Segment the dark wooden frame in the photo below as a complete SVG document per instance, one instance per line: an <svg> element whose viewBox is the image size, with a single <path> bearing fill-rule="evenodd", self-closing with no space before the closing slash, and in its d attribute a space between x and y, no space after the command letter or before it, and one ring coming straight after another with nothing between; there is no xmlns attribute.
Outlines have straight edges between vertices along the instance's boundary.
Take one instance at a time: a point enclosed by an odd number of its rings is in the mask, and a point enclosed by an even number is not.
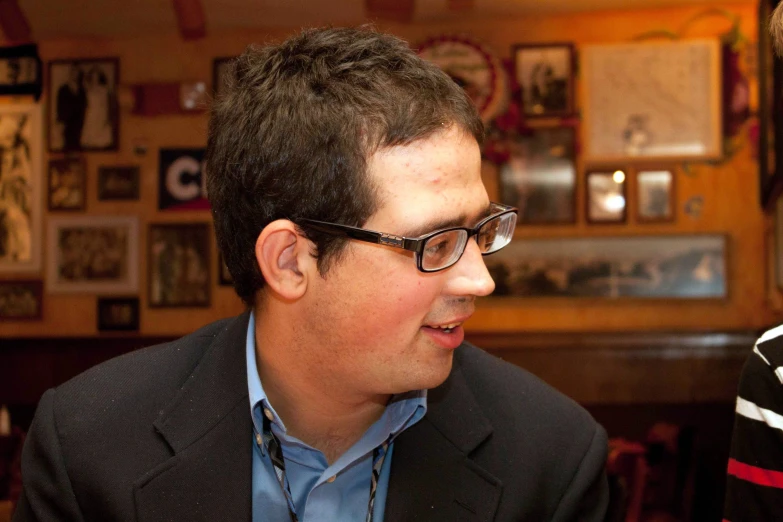
<svg viewBox="0 0 783 522"><path fill-rule="evenodd" d="M576 52L574 44L569 42L546 42L548 43L528 44L516 44L512 46L513 73L515 82L519 87L519 97L520 111L527 118L540 118L563 117L573 116L576 112L575 100ZM545 48L565 48L568 52L570 64L569 68L567 102L568 106L566 110L562 111L553 111L538 114L526 111L524 100L523 86L518 81L518 61L519 53L526 50L539 49Z"/></svg>
<svg viewBox="0 0 783 522"><path fill-rule="evenodd" d="M674 165L646 165L641 167L637 167L634 173L635 217L637 222L642 223L666 223L675 221L677 212L676 196L677 192L677 172ZM668 216L662 218L648 217L642 215L641 200L640 196L641 192L641 186L640 175L646 172L651 172L653 171L666 171L670 173L671 177L671 182L668 193L670 212Z"/></svg>
<svg viewBox="0 0 783 522"><path fill-rule="evenodd" d="M624 167L612 167L608 168L592 169L586 172L584 188L585 198L585 217L587 222L591 224L623 224L627 223L628 217L628 197L629 169ZM621 170L625 175L625 179L622 185L622 193L625 200L625 205L623 209L621 217L617 219L592 219L590 212L591 193L590 184L590 178L593 176L607 176L612 177L617 170Z"/></svg>
<svg viewBox="0 0 783 522"><path fill-rule="evenodd" d="M118 89L120 85L120 73L119 58L115 57L106 57L102 58L76 59L51 60L48 64L47 74L48 108L45 125L47 130L46 137L46 143L47 149L50 153L90 151L91 152L109 152L119 150L119 140L120 114L118 98ZM63 146L63 149L51 149L52 131L52 112L57 110L56 103L56 93L52 85L52 71L53 67L66 64L102 63L104 62L112 62L115 70L113 103L109 110L112 111L116 118L112 129L112 146L104 148L82 147L76 149L66 150Z"/></svg>
<svg viewBox="0 0 783 522"><path fill-rule="evenodd" d="M98 168L97 195L99 201L136 201L140 199L140 165L104 165ZM133 180L134 185L133 192L126 196L115 196L107 195L105 187L105 181L108 176L110 171L115 171L118 170L126 170L130 172L134 179Z"/></svg>
<svg viewBox="0 0 783 522"><path fill-rule="evenodd" d="M47 170L47 181L46 185L47 203L47 210L57 212L75 212L84 211L86 207L87 191L87 177L86 173L87 165L84 157L80 155L69 155L62 157L49 159ZM53 207L52 196L51 178L53 166L59 163L65 163L76 162L80 164L81 168L81 205L72 207Z"/></svg>
<svg viewBox="0 0 783 522"><path fill-rule="evenodd" d="M211 268L211 252L213 240L210 237L210 225L206 223L149 223L147 240L148 248L147 262L148 306L151 308L203 308L211 306L212 291ZM204 283L206 291L206 298L203 302L193 303L158 303L153 301L154 261L153 251L154 230L159 229L201 230L206 236L205 244L207 249L205 253L206 266L204 267L207 274L206 282Z"/></svg>
<svg viewBox="0 0 783 522"><path fill-rule="evenodd" d="M41 320L43 313L43 281L39 280L27 280L6 280L0 281L0 287L9 286L24 286L32 290L38 305L36 314L27 316L13 316L3 315L2 310L0 310L0 321L18 321Z"/></svg>
<svg viewBox="0 0 783 522"><path fill-rule="evenodd" d="M97 328L98 331L138 331L140 323L140 302L138 297L105 297L103 298L98 298L96 310ZM107 322L104 312L105 308L116 305L129 306L132 310L132 317L130 321L124 324Z"/></svg>
<svg viewBox="0 0 783 522"><path fill-rule="evenodd" d="M770 212L774 211L775 202L783 190L783 107L779 93L783 92L783 60L775 54L768 24L769 16L780 0L760 0L759 5L758 42L759 128L759 145L758 149L760 201L763 210ZM774 133L774 143L770 143L769 137L770 131ZM770 164L770 151L774 158L774 170Z"/></svg>

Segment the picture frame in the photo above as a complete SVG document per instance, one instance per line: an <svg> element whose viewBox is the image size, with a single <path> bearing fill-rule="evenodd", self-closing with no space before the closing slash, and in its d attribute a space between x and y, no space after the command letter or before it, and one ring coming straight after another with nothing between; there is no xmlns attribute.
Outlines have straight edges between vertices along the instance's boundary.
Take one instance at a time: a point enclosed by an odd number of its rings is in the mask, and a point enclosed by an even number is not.
<svg viewBox="0 0 783 522"><path fill-rule="evenodd" d="M675 203L676 183L676 170L672 167L650 167L638 168L635 173L636 189L636 220L641 223L648 223L671 222L675 220L676 207Z"/></svg>
<svg viewBox="0 0 783 522"><path fill-rule="evenodd" d="M231 65L236 56L229 57L220 57L213 59L213 63L212 68L213 72L212 77L212 87L214 98L217 98L222 92L225 85L226 76L230 70Z"/></svg>
<svg viewBox="0 0 783 522"><path fill-rule="evenodd" d="M86 206L86 162L82 156L71 156L70 157L58 158L49 160L48 176L47 205L49 211L83 211Z"/></svg>
<svg viewBox="0 0 783 522"><path fill-rule="evenodd" d="M210 307L211 289L210 252L212 243L209 224L203 223L158 223L149 225L148 243L149 247L148 262L149 306L154 308L179 307Z"/></svg>
<svg viewBox="0 0 783 522"><path fill-rule="evenodd" d="M33 96L37 103L42 93L43 79L42 62L38 53L38 44L24 44L22 45L4 47L0 48L0 96L22 96L26 95Z"/></svg>
<svg viewBox="0 0 783 522"><path fill-rule="evenodd" d="M582 87L584 155L585 162L592 164L627 163L633 161L677 161L718 160L723 154L721 43L715 38L586 45L580 52L580 83Z"/></svg>
<svg viewBox="0 0 783 522"><path fill-rule="evenodd" d="M103 201L132 201L139 200L140 196L140 166L136 165L122 165L110 166L107 165L98 167L98 200Z"/></svg>
<svg viewBox="0 0 783 522"><path fill-rule="evenodd" d="M233 278L226 265L221 252L218 250L218 286L233 286Z"/></svg>
<svg viewBox="0 0 783 522"><path fill-rule="evenodd" d="M484 259L497 286L493 296L499 298L572 298L605 300L609 299L724 300L729 297L728 276L729 257L727 236L723 234L680 234L676 235L539 238L530 237L522 241L514 241L505 248Z"/></svg>
<svg viewBox="0 0 783 522"><path fill-rule="evenodd" d="M49 218L47 233L48 251L46 278L46 290L52 293L138 293L138 216L85 215L81 216L54 216Z"/></svg>
<svg viewBox="0 0 783 522"><path fill-rule="evenodd" d="M520 93L520 105L525 118L560 117L572 116L575 112L574 74L575 70L575 49L573 43L542 43L538 44L516 44L512 48L514 74Z"/></svg>
<svg viewBox="0 0 783 522"><path fill-rule="evenodd" d="M0 282L0 321L37 320L42 318L43 283L39 280L6 280Z"/></svg>
<svg viewBox="0 0 783 522"><path fill-rule="evenodd" d="M32 103L16 103L12 104L0 104L0 140L9 144L4 155L13 160L0 165L0 273L15 273L38 272L41 268L42 246L42 218L43 190L45 179L43 171L42 114L40 106Z"/></svg>
<svg viewBox="0 0 783 522"><path fill-rule="evenodd" d="M119 112L118 108L119 60L113 57L108 58L61 60L50 61L48 67L49 114L48 119L48 152L111 151L118 151L119 137Z"/></svg>
<svg viewBox="0 0 783 522"><path fill-rule="evenodd" d="M518 137L512 144L510 158L498 169L500 202L519 208L517 225L571 224L576 222L576 199L577 183L575 133L572 127L536 128L531 135Z"/></svg>
<svg viewBox="0 0 783 522"><path fill-rule="evenodd" d="M138 297L102 297L97 299L97 331L138 331L140 322L140 303Z"/></svg>
<svg viewBox="0 0 783 522"><path fill-rule="evenodd" d="M779 94L783 91L783 60L776 54L767 23L758 23L758 65L759 105L758 109L759 127L758 159L759 165L759 196L761 207L765 212L772 213L775 209L775 203L783 190L783 157L777 151L783 151L783 104ZM771 13L781 0L759 0L759 21L769 20Z"/></svg>
<svg viewBox="0 0 783 522"><path fill-rule="evenodd" d="M593 170L586 172L585 195L585 207L587 222L593 224L621 224L627 222L627 169L619 168L608 168L610 169Z"/></svg>

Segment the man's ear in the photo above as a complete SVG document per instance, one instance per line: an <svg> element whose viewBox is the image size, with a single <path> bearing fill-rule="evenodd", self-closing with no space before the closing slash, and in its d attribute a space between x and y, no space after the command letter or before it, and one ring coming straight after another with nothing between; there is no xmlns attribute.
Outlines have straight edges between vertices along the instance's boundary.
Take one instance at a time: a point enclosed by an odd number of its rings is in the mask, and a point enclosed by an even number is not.
<svg viewBox="0 0 783 522"><path fill-rule="evenodd" d="M310 243L308 239L298 234L296 227L291 221L280 219L272 222L265 227L258 237L255 247L255 254L258 265L268 287L285 299L294 300L304 295L310 275L315 264L315 260L310 254Z"/></svg>

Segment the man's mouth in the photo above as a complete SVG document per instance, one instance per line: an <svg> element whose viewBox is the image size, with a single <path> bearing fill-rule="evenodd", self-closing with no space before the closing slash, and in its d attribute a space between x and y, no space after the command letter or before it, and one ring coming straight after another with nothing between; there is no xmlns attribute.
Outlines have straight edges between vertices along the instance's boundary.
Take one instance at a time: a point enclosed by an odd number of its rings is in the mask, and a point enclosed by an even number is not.
<svg viewBox="0 0 783 522"><path fill-rule="evenodd" d="M451 323L440 325L425 325L426 327L442 331L446 333L451 333L455 328L459 327L462 323L460 322Z"/></svg>

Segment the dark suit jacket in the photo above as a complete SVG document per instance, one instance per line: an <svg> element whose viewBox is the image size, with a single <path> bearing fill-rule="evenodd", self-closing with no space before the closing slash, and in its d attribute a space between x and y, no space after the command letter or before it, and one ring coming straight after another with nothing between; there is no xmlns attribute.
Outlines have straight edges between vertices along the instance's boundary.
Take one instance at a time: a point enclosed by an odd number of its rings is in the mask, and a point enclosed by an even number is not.
<svg viewBox="0 0 783 522"><path fill-rule="evenodd" d="M103 363L42 396L24 449L22 465L24 489L13 521L250 521L252 431L246 379L245 340L248 314L218 322L176 341L142 350ZM395 441L385 515L385 521L591 521L602 520L608 500L604 465L607 449L606 433L583 409L531 375L466 343L456 350L452 374L444 384L428 393L428 414Z"/></svg>

